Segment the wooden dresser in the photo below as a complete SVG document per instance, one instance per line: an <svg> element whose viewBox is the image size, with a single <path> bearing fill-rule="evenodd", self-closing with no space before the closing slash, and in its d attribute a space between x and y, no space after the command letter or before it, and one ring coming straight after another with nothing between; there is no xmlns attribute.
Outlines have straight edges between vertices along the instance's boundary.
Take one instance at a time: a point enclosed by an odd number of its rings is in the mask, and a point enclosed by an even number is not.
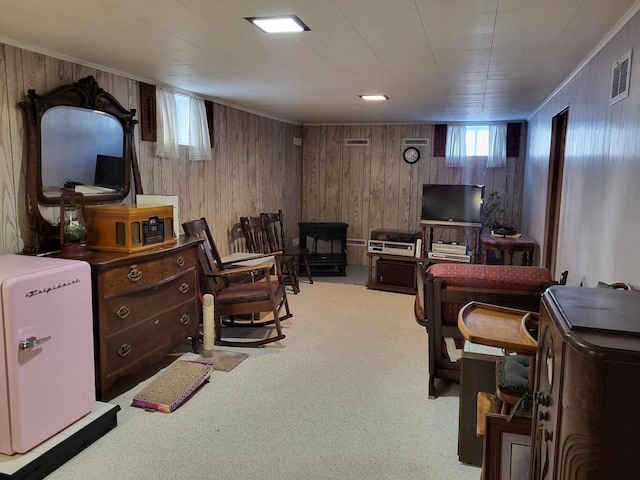
<svg viewBox="0 0 640 480"><path fill-rule="evenodd" d="M177 244L131 254L120 253L94 252L88 260L92 268L96 373L96 384L98 397L104 400L116 380L125 375L136 373L145 367L161 360L163 356L171 352L189 336L194 337L199 329L200 305L198 294L198 249L201 239L180 237Z"/></svg>
<svg viewBox="0 0 640 480"><path fill-rule="evenodd" d="M637 478L640 453L640 416L637 411L640 400L640 320L640 292L606 289L553 286L544 293L538 339L534 394L534 421L532 431L532 459L531 478L535 480L581 480Z"/></svg>

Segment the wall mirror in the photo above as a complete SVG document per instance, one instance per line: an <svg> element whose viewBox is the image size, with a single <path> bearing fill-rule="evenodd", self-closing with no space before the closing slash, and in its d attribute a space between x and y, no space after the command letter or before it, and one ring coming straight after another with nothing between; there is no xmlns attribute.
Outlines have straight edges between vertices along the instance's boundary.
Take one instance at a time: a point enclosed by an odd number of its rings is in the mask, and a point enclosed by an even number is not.
<svg viewBox="0 0 640 480"><path fill-rule="evenodd" d="M29 219L36 232L35 245L24 248L32 253L57 249L58 238L57 227L43 217L38 205L58 205L63 191L70 190L81 191L85 196L85 204L116 202L122 201L129 195L132 171L134 179L135 193L142 193L139 170L133 139L135 109L127 110L110 94L101 89L93 77L89 76L73 84L61 86L41 96L34 90L28 90L28 100L18 104L26 112L27 150L26 192Z"/></svg>

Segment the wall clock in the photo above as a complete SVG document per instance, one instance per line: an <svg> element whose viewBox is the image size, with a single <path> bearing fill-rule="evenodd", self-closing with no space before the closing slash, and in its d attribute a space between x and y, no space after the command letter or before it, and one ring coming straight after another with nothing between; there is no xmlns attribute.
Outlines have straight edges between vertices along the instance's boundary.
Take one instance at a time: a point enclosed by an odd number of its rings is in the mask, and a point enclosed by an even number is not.
<svg viewBox="0 0 640 480"><path fill-rule="evenodd" d="M420 156L420 152L417 148L413 147L409 147L404 150L403 154L403 158L407 163L412 164L416 163L419 160Z"/></svg>

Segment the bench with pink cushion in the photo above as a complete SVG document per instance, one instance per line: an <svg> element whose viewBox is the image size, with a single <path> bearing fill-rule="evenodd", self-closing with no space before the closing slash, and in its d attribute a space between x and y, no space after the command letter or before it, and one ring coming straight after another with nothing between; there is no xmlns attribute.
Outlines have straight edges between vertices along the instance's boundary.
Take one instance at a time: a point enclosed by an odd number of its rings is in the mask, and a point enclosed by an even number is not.
<svg viewBox="0 0 640 480"><path fill-rule="evenodd" d="M540 305L540 296L545 289L553 283L549 269L537 267L472 264L439 263L429 266L426 270L424 265L417 267L417 292L414 309L417 323L426 328L428 339L428 364L429 378L428 393L430 398L436 398L435 378L447 381L459 382L460 374L460 365L458 361L451 361L444 338L452 338L457 348L462 348L463 338L457 326L458 312L467 302L474 301L538 312Z"/></svg>

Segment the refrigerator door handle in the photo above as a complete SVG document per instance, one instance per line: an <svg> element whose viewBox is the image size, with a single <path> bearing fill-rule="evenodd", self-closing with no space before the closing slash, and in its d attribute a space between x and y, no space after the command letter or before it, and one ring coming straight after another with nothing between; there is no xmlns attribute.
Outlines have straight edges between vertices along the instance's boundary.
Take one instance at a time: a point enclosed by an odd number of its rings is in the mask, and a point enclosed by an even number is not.
<svg viewBox="0 0 640 480"><path fill-rule="evenodd" d="M30 337L25 340L21 340L19 344L19 349L24 350L36 348L40 346L47 341L51 340L51 336L38 339L35 337Z"/></svg>

